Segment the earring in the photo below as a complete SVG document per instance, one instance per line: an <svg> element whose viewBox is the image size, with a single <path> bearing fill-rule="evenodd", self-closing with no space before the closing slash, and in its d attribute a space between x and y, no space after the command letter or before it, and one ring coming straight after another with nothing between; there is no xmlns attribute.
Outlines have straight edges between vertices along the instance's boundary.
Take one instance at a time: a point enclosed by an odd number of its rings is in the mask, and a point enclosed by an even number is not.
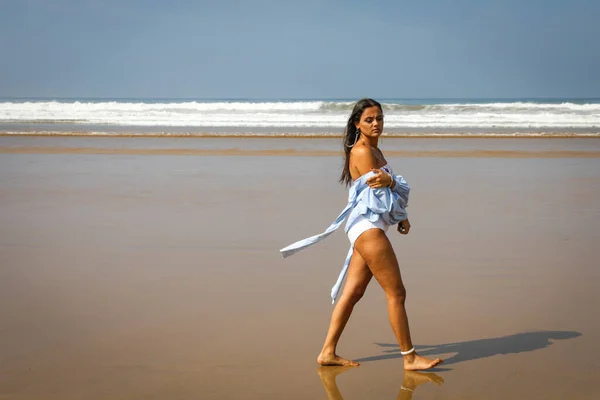
<svg viewBox="0 0 600 400"><path fill-rule="evenodd" d="M347 145L345 146L349 147L352 147L357 143L358 139L360 136L360 129L357 129L355 140L353 144L349 146Z"/></svg>

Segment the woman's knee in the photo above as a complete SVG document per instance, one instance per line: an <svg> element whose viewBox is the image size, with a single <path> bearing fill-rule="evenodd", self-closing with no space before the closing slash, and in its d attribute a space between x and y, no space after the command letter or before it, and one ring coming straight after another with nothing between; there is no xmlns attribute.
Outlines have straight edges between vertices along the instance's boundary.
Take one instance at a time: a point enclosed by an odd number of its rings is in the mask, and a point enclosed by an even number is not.
<svg viewBox="0 0 600 400"><path fill-rule="evenodd" d="M348 301L354 304L358 302L364 295L365 291L366 288L361 288L357 287L355 288L351 288L350 290L346 290L344 294L346 298L347 297Z"/></svg>
<svg viewBox="0 0 600 400"><path fill-rule="evenodd" d="M400 284L391 288L388 288L385 293L388 300L389 301L393 301L399 304L405 305L404 304L406 300L406 290L404 286L405 285Z"/></svg>

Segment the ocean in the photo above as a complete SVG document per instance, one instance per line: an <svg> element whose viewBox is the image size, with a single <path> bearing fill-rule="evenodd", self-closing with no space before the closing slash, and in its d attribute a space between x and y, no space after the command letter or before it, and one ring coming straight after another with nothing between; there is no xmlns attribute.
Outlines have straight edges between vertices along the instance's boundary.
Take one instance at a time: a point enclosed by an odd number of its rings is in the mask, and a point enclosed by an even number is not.
<svg viewBox="0 0 600 400"><path fill-rule="evenodd" d="M345 99L273 100L218 99L214 100L188 99L95 99L73 98L53 99L31 98L0 98L0 135L90 135L133 136L137 135L242 136L340 136L355 100ZM452 136L600 136L600 99L529 99L378 99L383 105L385 117L384 136L425 136L429 135Z"/></svg>

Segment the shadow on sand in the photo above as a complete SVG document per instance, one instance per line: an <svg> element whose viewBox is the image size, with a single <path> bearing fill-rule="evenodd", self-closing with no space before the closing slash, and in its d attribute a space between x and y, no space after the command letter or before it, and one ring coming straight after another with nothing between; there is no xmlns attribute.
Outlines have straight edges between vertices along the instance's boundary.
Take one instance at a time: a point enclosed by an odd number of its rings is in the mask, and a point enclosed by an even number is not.
<svg viewBox="0 0 600 400"><path fill-rule="evenodd" d="M561 340L575 338L581 336L581 333L573 331L539 331L535 332L530 332L501 337L435 345L416 345L415 347L420 355L427 356L449 353L456 353L456 354L444 360L443 366L456 363L484 358L502 354L513 354L537 350L545 348L554 343L550 340ZM401 358L400 350L396 344L375 343L383 349L387 349L382 351L388 354L366 357L354 360L362 363L372 361Z"/></svg>

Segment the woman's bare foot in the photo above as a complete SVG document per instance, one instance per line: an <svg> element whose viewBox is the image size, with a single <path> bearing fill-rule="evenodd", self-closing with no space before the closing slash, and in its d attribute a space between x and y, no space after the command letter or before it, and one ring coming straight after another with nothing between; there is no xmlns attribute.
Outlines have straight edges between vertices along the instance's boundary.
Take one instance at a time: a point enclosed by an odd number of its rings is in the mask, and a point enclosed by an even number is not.
<svg viewBox="0 0 600 400"><path fill-rule="evenodd" d="M340 357L335 354L328 354L322 353L318 356L317 361L321 366L357 366L360 364L357 362Z"/></svg>
<svg viewBox="0 0 600 400"><path fill-rule="evenodd" d="M404 369L409 371L424 370L430 369L442 363L443 359L437 358L434 360L429 359L424 357L422 357L415 353L410 354L404 357Z"/></svg>

